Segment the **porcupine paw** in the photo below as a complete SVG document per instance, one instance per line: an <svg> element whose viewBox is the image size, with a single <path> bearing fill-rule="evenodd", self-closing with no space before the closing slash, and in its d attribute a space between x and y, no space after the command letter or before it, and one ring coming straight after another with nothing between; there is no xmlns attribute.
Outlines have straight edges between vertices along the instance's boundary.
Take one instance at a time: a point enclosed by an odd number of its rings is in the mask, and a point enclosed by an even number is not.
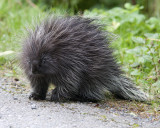
<svg viewBox="0 0 160 128"><path fill-rule="evenodd" d="M45 100L45 96L40 95L34 92L32 92L29 97L30 101L31 99L36 100Z"/></svg>
<svg viewBox="0 0 160 128"><path fill-rule="evenodd" d="M51 99L49 100L56 102L62 102L66 101L66 99L58 93L57 89L54 89L52 92Z"/></svg>

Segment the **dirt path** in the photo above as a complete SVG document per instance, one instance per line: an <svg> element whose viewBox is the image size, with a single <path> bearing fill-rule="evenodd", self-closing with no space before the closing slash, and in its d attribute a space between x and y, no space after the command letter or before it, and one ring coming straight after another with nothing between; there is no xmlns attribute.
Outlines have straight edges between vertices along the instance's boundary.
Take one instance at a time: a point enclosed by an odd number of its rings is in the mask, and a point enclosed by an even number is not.
<svg viewBox="0 0 160 128"><path fill-rule="evenodd" d="M160 120L152 122L151 119L146 119L136 116L122 112L113 111L111 108L109 111L107 110L96 107L96 103L57 103L45 101L32 101L28 100L28 95L16 94L11 94L5 91L3 87L0 83L0 128L135 128L139 127L148 128L160 128Z"/></svg>

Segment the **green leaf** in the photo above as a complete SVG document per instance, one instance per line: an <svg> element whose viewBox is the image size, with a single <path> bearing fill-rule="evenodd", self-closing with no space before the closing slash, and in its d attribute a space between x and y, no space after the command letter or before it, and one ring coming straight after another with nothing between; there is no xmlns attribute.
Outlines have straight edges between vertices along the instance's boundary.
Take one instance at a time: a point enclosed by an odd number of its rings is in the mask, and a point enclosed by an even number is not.
<svg viewBox="0 0 160 128"><path fill-rule="evenodd" d="M139 37L132 37L132 39L135 43L144 44L145 44L145 40L143 38Z"/></svg>
<svg viewBox="0 0 160 128"><path fill-rule="evenodd" d="M148 62L152 62L152 56L148 55L143 55L144 60Z"/></svg>
<svg viewBox="0 0 160 128"><path fill-rule="evenodd" d="M160 88L160 80L159 80L153 84L152 85L152 86L156 86Z"/></svg>
<svg viewBox="0 0 160 128"><path fill-rule="evenodd" d="M129 3L127 3L123 6L127 9L131 9L132 5Z"/></svg>
<svg viewBox="0 0 160 128"><path fill-rule="evenodd" d="M139 55L143 52L147 51L147 48L143 46L144 47L140 46L139 46L135 47L136 48L126 50L126 53L134 54L135 56L135 54Z"/></svg>
<svg viewBox="0 0 160 128"><path fill-rule="evenodd" d="M6 55L13 54L15 52L13 51L7 51L3 52L0 52L0 56L5 56Z"/></svg>
<svg viewBox="0 0 160 128"><path fill-rule="evenodd" d="M158 39L159 39L159 33L145 33L145 35L144 33L145 37L149 38Z"/></svg>
<svg viewBox="0 0 160 128"><path fill-rule="evenodd" d="M138 60L138 62L143 64L144 62L145 64L145 59L143 57L139 57Z"/></svg>
<svg viewBox="0 0 160 128"><path fill-rule="evenodd" d="M131 75L136 76L140 76L141 74L139 70L137 69L136 69L130 73Z"/></svg>
<svg viewBox="0 0 160 128"><path fill-rule="evenodd" d="M131 65L129 65L133 68L137 67L141 64L137 62L136 62L134 63Z"/></svg>

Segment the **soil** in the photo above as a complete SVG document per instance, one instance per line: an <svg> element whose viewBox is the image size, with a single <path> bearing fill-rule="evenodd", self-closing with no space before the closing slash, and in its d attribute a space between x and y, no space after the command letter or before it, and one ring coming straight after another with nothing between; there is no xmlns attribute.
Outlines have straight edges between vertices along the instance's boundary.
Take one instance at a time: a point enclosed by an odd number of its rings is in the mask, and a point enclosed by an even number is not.
<svg viewBox="0 0 160 128"><path fill-rule="evenodd" d="M19 80L16 79L14 83L5 79L0 78L0 128L140 128L160 128L160 118L151 116L144 118L139 115L126 110L114 109L118 106L109 106L109 102L97 103L82 103L78 102L56 103L45 100L46 101L34 101L28 99L29 92L29 88L23 87L22 85L16 84Z"/></svg>

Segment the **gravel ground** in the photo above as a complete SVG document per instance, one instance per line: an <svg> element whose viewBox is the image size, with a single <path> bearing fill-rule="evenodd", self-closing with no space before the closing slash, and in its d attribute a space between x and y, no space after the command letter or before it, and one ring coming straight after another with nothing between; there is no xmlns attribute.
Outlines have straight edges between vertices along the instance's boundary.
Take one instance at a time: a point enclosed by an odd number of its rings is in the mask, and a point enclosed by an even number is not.
<svg viewBox="0 0 160 128"><path fill-rule="evenodd" d="M140 127L147 128L160 128L160 120L154 121L152 121L152 118L142 118L137 116L133 114L126 113L121 111L116 111L111 108L108 110L102 108L98 108L96 103L81 103L77 102L67 103L57 103L46 101L36 101L28 100L28 95L26 94L17 94L9 93L9 91L3 91L10 87L0 84L0 128L136 128Z"/></svg>

